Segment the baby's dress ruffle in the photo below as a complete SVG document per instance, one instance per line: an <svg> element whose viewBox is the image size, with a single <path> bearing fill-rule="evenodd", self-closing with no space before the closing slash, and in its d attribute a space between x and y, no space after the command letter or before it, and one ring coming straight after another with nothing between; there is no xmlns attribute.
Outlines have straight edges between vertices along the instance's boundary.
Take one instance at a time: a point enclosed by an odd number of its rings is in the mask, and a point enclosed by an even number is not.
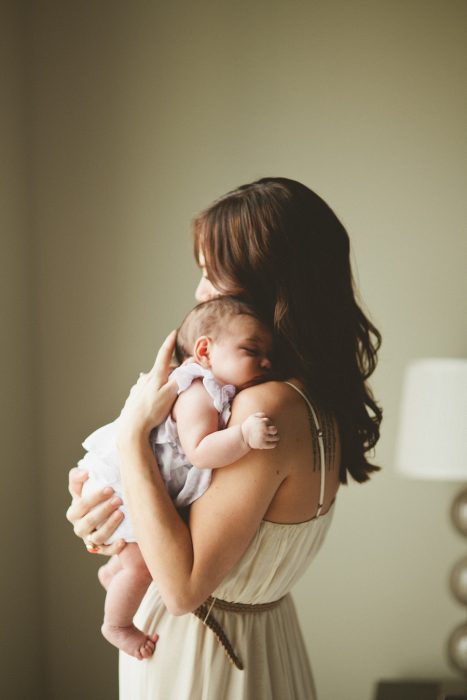
<svg viewBox="0 0 467 700"><path fill-rule="evenodd" d="M189 463L180 443L176 422L169 415L165 422L153 430L150 435L150 444L156 456L161 474L170 496L178 508L186 507L203 494L210 484L211 469L198 469ZM83 485L83 496L89 495L110 485L123 502L121 509L125 516L121 524L110 538L108 543L123 539L128 542L136 541L128 512L124 502L120 471L120 460L116 442L118 418L112 423L102 426L88 436L82 444L87 451L86 455L78 462L78 467L87 470L90 478ZM195 363L190 363L176 368L169 377L177 382L179 394L188 389L195 380L202 379L203 384L219 414L219 429L225 428L231 413L230 405L236 391L233 385L220 385L210 371Z"/></svg>
<svg viewBox="0 0 467 700"><path fill-rule="evenodd" d="M189 463L180 443L176 423L169 414L165 422L153 430L150 437L151 447L158 457L159 467L170 496L177 507L185 507L189 505L206 491L210 483L211 475L211 469L198 469ZM209 370L205 369L196 363L189 363L176 368L169 377L177 382L179 394L188 389L195 380L201 379L206 390L212 399L214 406L219 414L219 429L225 428L231 413L230 404L235 394L235 387L231 385L220 385Z"/></svg>

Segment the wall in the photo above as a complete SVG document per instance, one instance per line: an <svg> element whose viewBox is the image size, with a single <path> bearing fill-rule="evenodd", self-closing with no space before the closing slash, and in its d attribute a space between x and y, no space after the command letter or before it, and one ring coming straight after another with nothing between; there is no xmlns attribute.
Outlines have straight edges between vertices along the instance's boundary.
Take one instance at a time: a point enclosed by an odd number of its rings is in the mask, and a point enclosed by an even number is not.
<svg viewBox="0 0 467 700"><path fill-rule="evenodd" d="M467 5L462 0L384 1L272 2L66 3L47 0L33 7L31 56L34 114L34 222L38 299L40 307L40 427L43 441L42 486L44 545L42 557L49 699L116 697L116 654L99 636L103 596L95 579L96 559L89 557L64 522L66 471L79 457L82 437L117 413L130 383L151 362L158 343L190 306L197 275L190 251L189 222L194 213L226 190L262 175L279 174L305 181L331 203L349 229L361 293L385 339L373 387L385 409L384 433L375 458L385 470L366 486L351 485L340 494L333 530L317 562L297 587L296 598L321 700L369 700L377 678L450 676L442 646L451 628L463 618L463 613L447 592L447 570L463 550L463 543L450 527L447 513L455 486L405 482L393 474L392 461L402 369L410 358L421 356L465 356L465 274L466 108L464 82L467 53L464 39Z"/></svg>
<svg viewBox="0 0 467 700"><path fill-rule="evenodd" d="M0 225L2 248L0 263L0 301L2 325L2 339L0 345L0 362L2 366L1 436L2 454L2 468L0 474L1 551L2 555L0 582L1 617L0 636L0 698L35 698L42 681L40 667L42 650L39 560L39 534L41 529L39 488L40 468L39 434L36 429L38 407L34 304L29 201L30 197L27 59L27 38L28 28L26 6L23 2L7 2L0 5L0 184Z"/></svg>

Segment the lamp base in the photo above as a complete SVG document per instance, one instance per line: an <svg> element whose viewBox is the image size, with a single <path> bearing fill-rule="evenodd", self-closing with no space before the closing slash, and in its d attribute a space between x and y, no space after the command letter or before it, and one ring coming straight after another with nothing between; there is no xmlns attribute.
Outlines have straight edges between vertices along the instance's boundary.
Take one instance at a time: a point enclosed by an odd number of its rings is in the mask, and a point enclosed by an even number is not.
<svg viewBox="0 0 467 700"><path fill-rule="evenodd" d="M459 671L467 675L467 623L463 623L456 628L452 633L448 641L448 655L450 663Z"/></svg>
<svg viewBox="0 0 467 700"><path fill-rule="evenodd" d="M467 536L467 489L463 489L455 498L452 504L451 511L451 519L455 527L462 535Z"/></svg>
<svg viewBox="0 0 467 700"><path fill-rule="evenodd" d="M467 676L467 622L464 622L454 629L448 640L447 651L449 661L454 668ZM450 578L450 587L453 595L463 606L467 605L467 557L463 557L460 561L457 562L452 570ZM463 489L454 499L451 509L451 518L454 526L462 535L467 536L467 489Z"/></svg>

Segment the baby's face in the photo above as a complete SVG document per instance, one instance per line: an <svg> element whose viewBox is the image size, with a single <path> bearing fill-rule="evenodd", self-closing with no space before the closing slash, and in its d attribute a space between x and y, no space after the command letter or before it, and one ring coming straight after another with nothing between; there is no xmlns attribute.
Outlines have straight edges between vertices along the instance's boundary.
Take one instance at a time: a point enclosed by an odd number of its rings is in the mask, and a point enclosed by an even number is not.
<svg viewBox="0 0 467 700"><path fill-rule="evenodd" d="M268 330L256 319L247 315L239 315L231 318L227 323L220 336L211 342L209 361L211 371L218 381L224 384L232 384L239 389L267 378L271 369L272 337Z"/></svg>

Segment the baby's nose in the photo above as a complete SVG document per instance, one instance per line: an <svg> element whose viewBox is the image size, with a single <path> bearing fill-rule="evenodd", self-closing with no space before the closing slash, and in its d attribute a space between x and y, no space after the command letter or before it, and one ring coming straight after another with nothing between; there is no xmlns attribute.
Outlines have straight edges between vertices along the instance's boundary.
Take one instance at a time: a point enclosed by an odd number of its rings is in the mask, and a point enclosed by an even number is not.
<svg viewBox="0 0 467 700"><path fill-rule="evenodd" d="M271 361L266 357L262 357L260 361L260 365L262 369L267 369L267 370L271 369Z"/></svg>

